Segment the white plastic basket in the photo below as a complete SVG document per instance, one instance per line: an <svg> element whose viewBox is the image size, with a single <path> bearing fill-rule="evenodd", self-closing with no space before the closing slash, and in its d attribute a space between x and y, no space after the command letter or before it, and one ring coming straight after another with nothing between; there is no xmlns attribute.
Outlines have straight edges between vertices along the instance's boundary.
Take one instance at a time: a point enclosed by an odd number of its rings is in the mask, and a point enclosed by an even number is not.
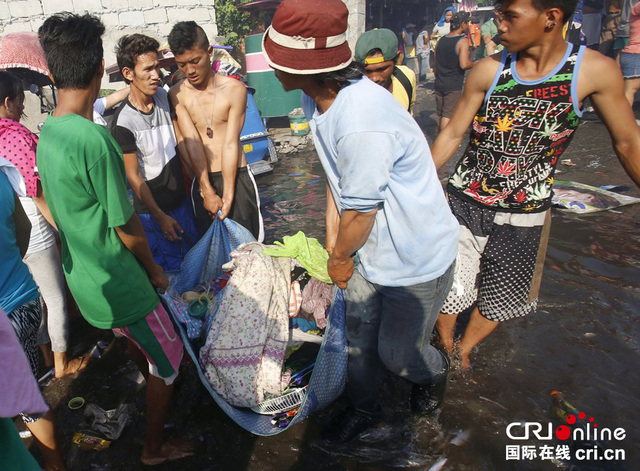
<svg viewBox="0 0 640 471"><path fill-rule="evenodd" d="M306 386L302 388L293 388L281 396L268 399L257 405L251 407L251 410L259 414L267 415L271 415L286 412L297 407L302 403L306 390Z"/></svg>

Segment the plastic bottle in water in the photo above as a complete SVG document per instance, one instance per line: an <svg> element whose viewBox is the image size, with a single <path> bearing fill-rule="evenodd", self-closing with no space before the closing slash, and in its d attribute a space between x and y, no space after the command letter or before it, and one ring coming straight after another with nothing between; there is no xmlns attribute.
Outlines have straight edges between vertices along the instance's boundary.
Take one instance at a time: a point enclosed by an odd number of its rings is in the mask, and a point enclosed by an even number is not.
<svg viewBox="0 0 640 471"><path fill-rule="evenodd" d="M564 395L561 391L557 390L552 390L550 393L551 401L552 399L551 411L552 416L560 421L565 422L568 415L573 415L577 417L579 412L576 408L564 399Z"/></svg>

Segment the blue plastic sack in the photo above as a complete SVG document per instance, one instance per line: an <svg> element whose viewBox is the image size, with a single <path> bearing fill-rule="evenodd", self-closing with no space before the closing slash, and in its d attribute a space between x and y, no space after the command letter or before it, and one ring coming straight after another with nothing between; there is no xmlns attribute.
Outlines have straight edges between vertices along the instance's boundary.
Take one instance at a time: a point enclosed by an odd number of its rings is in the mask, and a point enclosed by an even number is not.
<svg viewBox="0 0 640 471"><path fill-rule="evenodd" d="M276 435L308 417L313 412L329 405L341 395L345 387L347 367L347 345L345 333L345 307L343 291L336 288L334 292L334 299L327 315L328 322L320 349L304 399L297 414L285 428L272 425L271 420L272 416L258 414L249 409L235 407L229 404L211 388L199 363L199 352L198 335L193 336L194 332L199 333L203 320L190 318L187 311L188 304L183 302L177 295L222 274L222 265L231 260L230 252L243 243L255 241L252 235L243 227L227 218L222 221L216 218L207 232L202 238L186 255L180 270L170 274L170 284L166 293L160 295L168 311L173 318L186 350L193 360L202 383L220 408L241 427L256 435L265 436ZM201 324L196 325L190 322L197 321Z"/></svg>

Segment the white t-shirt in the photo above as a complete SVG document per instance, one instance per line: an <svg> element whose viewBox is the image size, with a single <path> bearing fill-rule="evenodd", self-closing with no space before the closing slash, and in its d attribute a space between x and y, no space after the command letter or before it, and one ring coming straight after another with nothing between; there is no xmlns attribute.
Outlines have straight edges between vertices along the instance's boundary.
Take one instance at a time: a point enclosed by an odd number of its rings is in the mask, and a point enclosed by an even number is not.
<svg viewBox="0 0 640 471"><path fill-rule="evenodd" d="M27 255L47 249L55 244L55 236L52 228L38 209L31 197L19 197L19 198L32 226L31 231Z"/></svg>
<svg viewBox="0 0 640 471"><path fill-rule="evenodd" d="M428 36L428 32L426 30L422 30L418 35L416 39L416 55L428 55L430 50L429 41L427 40Z"/></svg>
<svg viewBox="0 0 640 471"><path fill-rule="evenodd" d="M433 30L433 34L436 35L441 36L441 37L446 35L450 33L450 29L451 25L449 22L445 22L443 26L438 26L437 23Z"/></svg>
<svg viewBox="0 0 640 471"><path fill-rule="evenodd" d="M106 97L101 97L96 99L93 105L93 119L94 123L107 127L107 122L104 120L103 115L106 110Z"/></svg>

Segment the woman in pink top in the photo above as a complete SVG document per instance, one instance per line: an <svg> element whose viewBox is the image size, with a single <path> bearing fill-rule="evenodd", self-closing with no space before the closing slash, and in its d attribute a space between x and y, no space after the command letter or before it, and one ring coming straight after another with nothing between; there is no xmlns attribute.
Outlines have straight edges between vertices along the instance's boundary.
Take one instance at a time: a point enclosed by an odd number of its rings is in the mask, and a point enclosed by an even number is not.
<svg viewBox="0 0 640 471"><path fill-rule="evenodd" d="M67 301L60 255L52 227L55 225L41 188L36 163L37 136L19 123L24 109L24 92L20 80L9 72L0 71L0 157L14 165L20 172L24 180L14 188L31 223L32 227L28 250L24 258L39 288L47 308L47 312L38 336L38 343L43 346L43 353L46 361L48 356L50 360L52 350L56 377L59 378L76 372L84 366L83 358L67 359L68 335L68 324Z"/></svg>
<svg viewBox="0 0 640 471"><path fill-rule="evenodd" d="M630 104L633 106L635 93L640 89L640 2L636 2L632 8L629 20L629 44L621 51L620 58L620 64L625 82L625 94Z"/></svg>

